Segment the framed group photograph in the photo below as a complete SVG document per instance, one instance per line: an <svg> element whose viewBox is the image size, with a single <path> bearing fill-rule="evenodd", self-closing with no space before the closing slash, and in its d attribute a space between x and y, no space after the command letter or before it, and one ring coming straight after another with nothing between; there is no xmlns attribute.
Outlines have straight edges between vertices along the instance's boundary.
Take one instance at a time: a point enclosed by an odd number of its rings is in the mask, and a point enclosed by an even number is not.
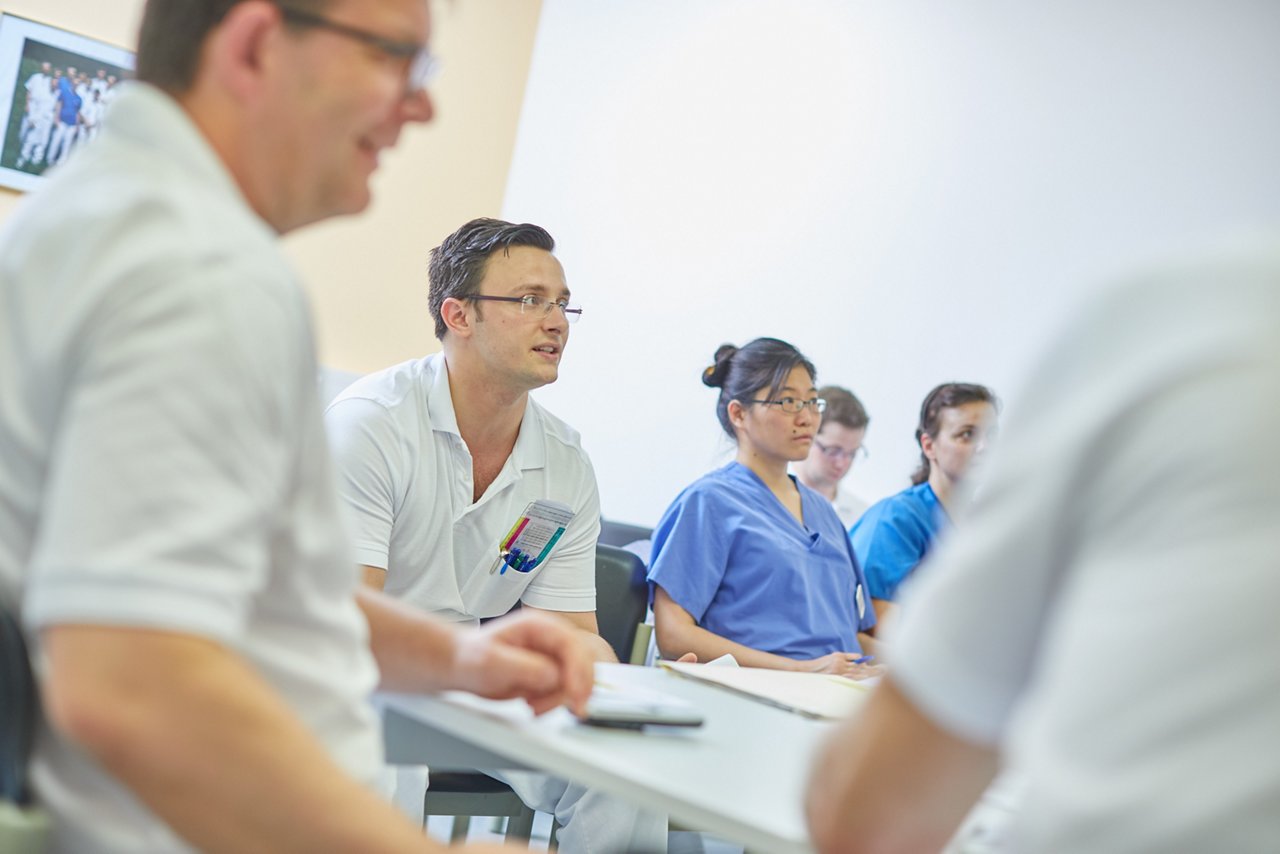
<svg viewBox="0 0 1280 854"><path fill-rule="evenodd" d="M0 14L0 122L0 186L26 191L37 186L45 170L73 155L75 149L97 136L104 112L117 95L120 84L133 75L134 55L130 51L85 36L9 14Z"/></svg>

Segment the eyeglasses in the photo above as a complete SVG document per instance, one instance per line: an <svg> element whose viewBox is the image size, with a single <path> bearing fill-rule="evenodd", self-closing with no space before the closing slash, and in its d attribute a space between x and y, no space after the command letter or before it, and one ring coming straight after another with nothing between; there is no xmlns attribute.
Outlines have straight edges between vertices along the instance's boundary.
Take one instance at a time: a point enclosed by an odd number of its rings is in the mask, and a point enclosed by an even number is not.
<svg viewBox="0 0 1280 854"><path fill-rule="evenodd" d="M465 298L480 301L495 301L515 303L520 304L522 314L544 317L550 315L554 308L560 309L569 323L577 323L582 313L582 309L578 307L570 307L566 300L551 300L531 294L520 297L512 297L481 295L470 295Z"/></svg>
<svg viewBox="0 0 1280 854"><path fill-rule="evenodd" d="M408 62L406 78L406 94L416 93L425 90L439 72L439 62L426 45L391 39L363 29L338 22L314 13L298 9L282 4L278 4L284 19L296 25L320 28L353 39L376 49L390 58Z"/></svg>
<svg viewBox="0 0 1280 854"><path fill-rule="evenodd" d="M749 400L750 403L765 405L776 406L784 412L796 415L806 408L817 414L824 412L827 404L826 400L821 398L802 400L792 397L785 397L775 400Z"/></svg>
<svg viewBox="0 0 1280 854"><path fill-rule="evenodd" d="M866 458L870 453L865 446L859 446L851 451L834 446L828 446L823 444L815 438L813 443L826 458L833 460L847 460L851 461L858 457Z"/></svg>

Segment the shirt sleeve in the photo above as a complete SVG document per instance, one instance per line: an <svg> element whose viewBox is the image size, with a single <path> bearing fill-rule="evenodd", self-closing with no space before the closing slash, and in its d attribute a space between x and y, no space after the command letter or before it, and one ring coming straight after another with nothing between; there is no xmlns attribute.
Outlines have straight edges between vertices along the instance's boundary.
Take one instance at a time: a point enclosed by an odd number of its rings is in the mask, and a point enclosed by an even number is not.
<svg viewBox="0 0 1280 854"><path fill-rule="evenodd" d="M896 511L891 498L885 503L871 509L853 526L850 537L858 563L866 577L869 592L874 599L895 600L899 584L912 572L922 559L928 543L927 535L920 531L907 514Z"/></svg>
<svg viewBox="0 0 1280 854"><path fill-rule="evenodd" d="M717 512L716 496L694 486L680 495L663 516L653 534L651 567L647 577L651 585L661 586L672 599L700 623L719 589L727 567L729 546L726 520L722 512Z"/></svg>
<svg viewBox="0 0 1280 854"><path fill-rule="evenodd" d="M337 472L337 488L348 526L353 535L353 549L358 563L384 570L388 568L391 539L399 500L396 473L404 468L401 437L390 412L381 404L365 398L352 397L336 400L325 411L325 425Z"/></svg>
<svg viewBox="0 0 1280 854"><path fill-rule="evenodd" d="M271 535L293 475L299 387L295 381L310 372L302 299L273 280L255 281L253 273L229 264L193 265L167 256L128 271L87 318L73 355L74 379L64 393L40 529L31 557L24 617L34 627L73 622L165 629L204 636L235 645L256 595L268 583Z"/></svg>
<svg viewBox="0 0 1280 854"><path fill-rule="evenodd" d="M545 567L539 571L521 596L521 602L535 608L567 612L591 612L596 610L595 552L600 530L601 511L597 483L592 467L584 452L580 478L573 492L576 497L575 514L561 540L554 548Z"/></svg>

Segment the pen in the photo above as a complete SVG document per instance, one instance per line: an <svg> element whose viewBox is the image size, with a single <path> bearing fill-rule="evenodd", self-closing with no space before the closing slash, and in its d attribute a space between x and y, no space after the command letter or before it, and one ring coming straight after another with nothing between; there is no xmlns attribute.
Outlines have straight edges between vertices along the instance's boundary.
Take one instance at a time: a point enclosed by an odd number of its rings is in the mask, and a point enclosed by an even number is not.
<svg viewBox="0 0 1280 854"><path fill-rule="evenodd" d="M874 660L874 655L862 655L858 657L851 660L851 664L860 664L869 662Z"/></svg>

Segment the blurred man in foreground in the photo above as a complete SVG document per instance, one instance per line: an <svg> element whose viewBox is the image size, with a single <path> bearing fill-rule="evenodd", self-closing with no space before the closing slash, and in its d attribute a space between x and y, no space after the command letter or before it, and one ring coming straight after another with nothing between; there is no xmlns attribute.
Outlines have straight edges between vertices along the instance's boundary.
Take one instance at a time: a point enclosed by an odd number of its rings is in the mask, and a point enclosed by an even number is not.
<svg viewBox="0 0 1280 854"><path fill-rule="evenodd" d="M938 550L933 567L908 594L888 676L856 719L845 725L819 763L807 800L815 845L822 852L939 850L1003 762L1022 772L1028 790L1012 829L1012 850L1116 852L1272 850L1280 843L1280 623L1273 612L1280 595L1280 556L1274 528L1280 512L1280 336L1280 239L1173 266L1109 295L1075 323L1048 354L1010 422L988 484L965 527Z"/></svg>
<svg viewBox="0 0 1280 854"><path fill-rule="evenodd" d="M144 12L138 52L138 85L117 99L100 140L65 166L7 223L0 245L0 596L21 606L49 722L37 745L34 773L38 796L54 816L57 851L441 851L369 788L382 764L378 722L366 699L377 682L399 690L469 689L492 697L524 697L540 712L564 702L580 709L590 689L591 662L569 627L532 616L481 630L456 631L357 584L354 562L339 517L321 419L307 304L277 246L277 236L329 216L358 212L369 203L369 177L406 124L430 120L427 0L150 0Z"/></svg>

